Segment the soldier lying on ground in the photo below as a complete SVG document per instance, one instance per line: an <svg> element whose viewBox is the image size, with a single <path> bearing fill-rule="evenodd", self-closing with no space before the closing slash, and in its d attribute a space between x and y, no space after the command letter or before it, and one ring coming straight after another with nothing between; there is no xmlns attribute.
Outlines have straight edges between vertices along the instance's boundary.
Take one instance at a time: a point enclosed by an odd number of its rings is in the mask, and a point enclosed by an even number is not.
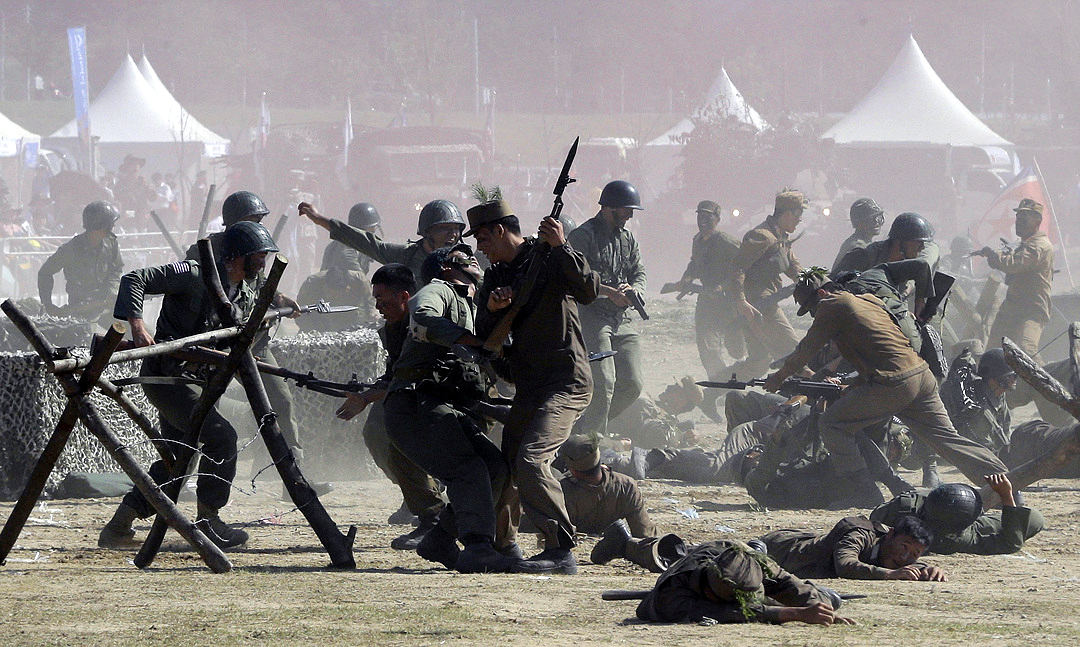
<svg viewBox="0 0 1080 647"><path fill-rule="evenodd" d="M632 446L647 449L655 447L694 445L699 439L692 420L680 420L677 416L690 412L703 401L703 391L689 375L669 385L656 399L645 396L639 397L629 408L608 423L610 440L629 441ZM625 442L602 443L620 450L625 450Z"/></svg>
<svg viewBox="0 0 1080 647"><path fill-rule="evenodd" d="M1016 505L1012 485L1005 474L995 474L985 478L991 487L1002 498L1002 509L983 512L981 498L977 490L966 484L956 483L944 484L925 494L914 491L902 494L876 508L870 515L871 520L892 526L897 524L904 516L913 515L925 521L933 531L934 539L927 552L940 554L969 553L986 555L1015 553L1023 547L1025 541L1041 531L1045 520L1039 510Z"/></svg>
<svg viewBox="0 0 1080 647"><path fill-rule="evenodd" d="M929 526L917 517L910 515L902 518L893 529L863 517L849 517L842 520L828 533L818 534L811 531L788 529L773 531L749 543L759 549L763 548L781 567L802 578L890 579L898 580L946 581L945 573L940 568L923 564L917 561L933 542L933 534Z"/></svg>
<svg viewBox="0 0 1080 647"><path fill-rule="evenodd" d="M835 611L827 594L813 585L786 571L769 557L751 549L741 542L721 540L698 545L660 576L653 588L637 607L636 614L640 620L655 622L675 622L711 620L721 623L736 623L750 621L780 623L799 621L811 624L855 624Z"/></svg>

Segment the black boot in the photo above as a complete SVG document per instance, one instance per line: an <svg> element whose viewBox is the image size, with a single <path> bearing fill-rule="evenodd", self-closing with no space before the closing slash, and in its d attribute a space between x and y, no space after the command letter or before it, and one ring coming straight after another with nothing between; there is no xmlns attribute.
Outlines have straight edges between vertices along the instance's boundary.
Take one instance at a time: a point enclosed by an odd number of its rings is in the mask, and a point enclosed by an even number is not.
<svg viewBox="0 0 1080 647"><path fill-rule="evenodd" d="M561 574L572 575L578 572L576 560L570 548L560 547L547 549L532 557L517 564L512 572L535 574Z"/></svg>
<svg viewBox="0 0 1080 647"><path fill-rule="evenodd" d="M603 537L594 547L590 555L590 559L594 564L603 565L608 563L615 558L624 556L624 552L628 541L631 537L631 532L625 520L619 519L608 526L603 533Z"/></svg>
<svg viewBox="0 0 1080 647"><path fill-rule="evenodd" d="M437 522L437 517L432 517L421 520L419 524L415 529L392 540L391 544L391 548L397 550L416 550L425 535L434 528Z"/></svg>
<svg viewBox="0 0 1080 647"><path fill-rule="evenodd" d="M937 461L936 457L931 457L924 461L922 469L922 485L924 488L933 489L942 484L942 482L937 467Z"/></svg>
<svg viewBox="0 0 1080 647"><path fill-rule="evenodd" d="M469 541L458 556L456 562L456 570L462 573L510 573L522 560L504 555L495 549L489 539Z"/></svg>
<svg viewBox="0 0 1080 647"><path fill-rule="evenodd" d="M449 534L441 525L436 524L421 540L417 546L416 551L419 556L429 561L440 563L448 569L454 570L461 551L454 537Z"/></svg>
<svg viewBox="0 0 1080 647"><path fill-rule="evenodd" d="M138 516L136 510L125 504L121 503L110 520L99 533L98 546L102 548L116 549L137 547L141 544L134 539L135 532L131 525Z"/></svg>
<svg viewBox="0 0 1080 647"><path fill-rule="evenodd" d="M242 545L248 541L249 537L247 532L238 528L233 528L220 519L218 511L199 502L198 507L198 517L195 525L219 548L226 549Z"/></svg>

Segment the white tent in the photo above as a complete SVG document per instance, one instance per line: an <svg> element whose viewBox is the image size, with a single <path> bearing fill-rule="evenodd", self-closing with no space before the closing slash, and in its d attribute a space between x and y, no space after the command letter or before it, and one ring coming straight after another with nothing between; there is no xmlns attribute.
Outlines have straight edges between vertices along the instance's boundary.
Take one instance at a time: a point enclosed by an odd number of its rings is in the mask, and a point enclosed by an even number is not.
<svg viewBox="0 0 1080 647"><path fill-rule="evenodd" d="M0 157L12 157L20 154L21 147L28 143L40 143L40 136L29 131L16 124L3 114L0 114Z"/></svg>
<svg viewBox="0 0 1080 647"><path fill-rule="evenodd" d="M899 54L874 88L840 121L822 135L822 139L831 139L838 145L875 147L898 146L1012 146L1009 142L981 122L948 88L929 64L913 37L909 36Z"/></svg>
<svg viewBox="0 0 1080 647"><path fill-rule="evenodd" d="M759 131L766 128L767 124L753 108L749 106L739 91L732 83L723 66L707 94L705 100L695 114L706 116L718 116L725 115L735 119ZM651 141L646 145L671 145L674 138L693 131L694 125L690 118L684 118L663 134Z"/></svg>
<svg viewBox="0 0 1080 647"><path fill-rule="evenodd" d="M169 91L160 79L144 54L138 65L138 70L165 105L169 121L174 132L178 133L177 138L186 141L196 141L204 143L204 155L215 157L228 154L230 141L216 134L188 113Z"/></svg>

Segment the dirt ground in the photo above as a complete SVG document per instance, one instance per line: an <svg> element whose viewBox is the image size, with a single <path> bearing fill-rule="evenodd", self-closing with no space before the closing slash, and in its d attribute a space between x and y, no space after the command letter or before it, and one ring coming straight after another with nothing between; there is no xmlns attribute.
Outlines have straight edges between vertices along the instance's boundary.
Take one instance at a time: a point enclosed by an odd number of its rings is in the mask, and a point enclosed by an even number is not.
<svg viewBox="0 0 1080 647"><path fill-rule="evenodd" d="M1027 493L1027 502L1044 512L1048 528L1012 556L930 556L925 560L947 570L947 583L832 581L837 590L869 596L847 602L843 610L858 626L813 627L805 625L645 625L634 619L635 602L602 602L602 589L648 589L656 578L621 559L602 567L587 562L595 537L582 538L576 553L581 568L577 576L459 575L388 547L391 539L409 528L385 524L401 499L388 480L337 482L337 490L321 499L339 526L357 525L356 571L328 570L325 551L299 512L280 500L281 488L276 482L242 483L223 517L248 524L252 538L246 546L229 554L234 567L230 574L213 575L175 533L167 536L165 548L151 568L139 570L132 563L133 552L97 549L96 534L115 508L117 499L50 500L39 504L0 573L0 645L189 645L475 645L667 645L709 640L710 644L845 645L897 644L912 645L1075 645L1080 639L1080 494L1068 491ZM747 539L783 526L824 530L851 511L785 511L757 509L742 489L730 486L693 486L671 481L645 481L641 485L660 528L694 542L727 535ZM674 375L702 375L692 337L692 304L655 301L656 318L642 325L649 360L647 391L655 395ZM695 412L700 430L709 433L706 446L720 442L723 430ZM1040 485L1076 487L1076 481L1044 481ZM523 536L523 549L534 551L532 536ZM945 480L962 480L960 474L946 468ZM13 504L3 503L0 512L5 520ZM194 502L181 507L194 515Z"/></svg>

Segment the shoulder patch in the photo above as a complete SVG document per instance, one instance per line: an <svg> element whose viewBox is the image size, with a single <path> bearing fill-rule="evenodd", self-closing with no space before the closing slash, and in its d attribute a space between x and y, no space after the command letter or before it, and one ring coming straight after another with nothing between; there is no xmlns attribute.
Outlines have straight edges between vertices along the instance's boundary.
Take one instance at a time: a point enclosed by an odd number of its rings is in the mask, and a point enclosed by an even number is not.
<svg viewBox="0 0 1080 647"><path fill-rule="evenodd" d="M178 274L182 273L186 273L191 271L191 266L188 262L184 261L178 261L169 265L173 272Z"/></svg>

